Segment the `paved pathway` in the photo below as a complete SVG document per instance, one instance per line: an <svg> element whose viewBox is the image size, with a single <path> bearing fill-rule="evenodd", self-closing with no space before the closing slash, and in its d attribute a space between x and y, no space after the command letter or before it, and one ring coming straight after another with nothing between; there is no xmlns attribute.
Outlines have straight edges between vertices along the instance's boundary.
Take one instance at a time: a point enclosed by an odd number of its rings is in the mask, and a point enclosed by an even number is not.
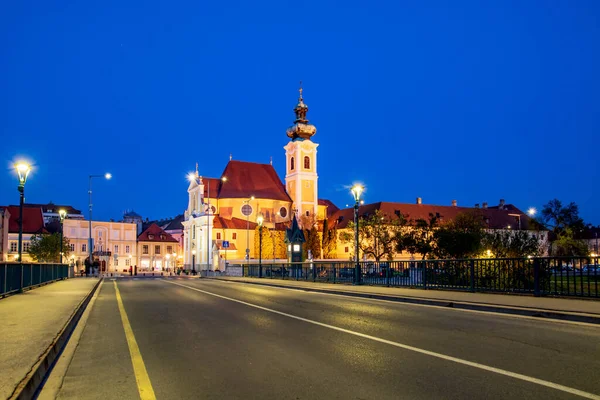
<svg viewBox="0 0 600 400"><path fill-rule="evenodd" d="M89 293L97 282L98 278L77 278L57 282L5 298L0 300L0 364L0 398L6 398L10 396L14 389L32 368L39 358L48 348L66 324L78 306Z"/></svg>

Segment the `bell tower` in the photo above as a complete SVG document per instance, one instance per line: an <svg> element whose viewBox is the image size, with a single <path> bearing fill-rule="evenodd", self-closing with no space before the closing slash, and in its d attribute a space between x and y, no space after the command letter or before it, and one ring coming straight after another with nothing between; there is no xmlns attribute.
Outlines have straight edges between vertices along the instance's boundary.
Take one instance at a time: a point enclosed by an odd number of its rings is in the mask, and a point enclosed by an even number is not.
<svg viewBox="0 0 600 400"><path fill-rule="evenodd" d="M286 189L293 201L293 208L298 210L298 216L314 216L316 222L317 217L318 195L317 154L318 144L313 142L311 139L316 133L316 127L310 124L307 118L308 106L304 103L302 85L300 82L299 96L298 103L294 109L296 117L293 125L287 129L287 135L291 140L284 148L286 151Z"/></svg>

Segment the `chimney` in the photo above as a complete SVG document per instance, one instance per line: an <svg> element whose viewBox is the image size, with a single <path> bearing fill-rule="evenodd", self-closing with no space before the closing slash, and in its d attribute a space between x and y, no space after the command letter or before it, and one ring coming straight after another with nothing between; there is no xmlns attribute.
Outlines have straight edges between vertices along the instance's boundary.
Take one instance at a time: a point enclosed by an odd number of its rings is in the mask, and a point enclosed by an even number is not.
<svg viewBox="0 0 600 400"><path fill-rule="evenodd" d="M416 204L422 204L422 199L421 197L417 197L416 200Z"/></svg>
<svg viewBox="0 0 600 400"><path fill-rule="evenodd" d="M483 202L482 204L482 208L485 209L489 208L488 207L488 203L487 202Z"/></svg>
<svg viewBox="0 0 600 400"><path fill-rule="evenodd" d="M452 205L453 207L457 207L457 200L452 200Z"/></svg>
<svg viewBox="0 0 600 400"><path fill-rule="evenodd" d="M473 206L476 208L480 208L480 204L478 203L477 203Z"/></svg>
<svg viewBox="0 0 600 400"><path fill-rule="evenodd" d="M505 200L504 199L500 199L499 206L500 209L504 209L505 204Z"/></svg>

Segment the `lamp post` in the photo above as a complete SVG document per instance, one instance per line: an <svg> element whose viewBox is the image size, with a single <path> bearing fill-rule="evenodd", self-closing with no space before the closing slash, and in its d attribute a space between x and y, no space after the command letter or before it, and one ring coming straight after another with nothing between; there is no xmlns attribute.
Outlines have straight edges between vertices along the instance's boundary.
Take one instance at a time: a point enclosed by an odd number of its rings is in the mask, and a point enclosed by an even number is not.
<svg viewBox="0 0 600 400"><path fill-rule="evenodd" d="M92 227L92 180L93 178L102 177L109 180L113 177L110 173L107 173L103 175L89 175L89 187L88 191L89 197L89 237L88 244L89 262L90 272L94 271L93 270L93 250Z"/></svg>
<svg viewBox="0 0 600 400"><path fill-rule="evenodd" d="M196 274L195 269L195 259L196 251L194 248L192 251L192 274L194 275Z"/></svg>
<svg viewBox="0 0 600 400"><path fill-rule="evenodd" d="M62 210L59 210L60 222L61 227L60 232L60 262L62 265L63 261L63 245L64 225L64 220L67 214L67 213L64 209L60 209Z"/></svg>
<svg viewBox="0 0 600 400"><path fill-rule="evenodd" d="M169 271L169 267L170 269L169 261L171 256L168 252L165 256L166 260L166 269L168 273Z"/></svg>
<svg viewBox="0 0 600 400"><path fill-rule="evenodd" d="M18 248L18 258L20 263L22 264L22 245L23 217L24 195L24 189L26 181L31 170L30 165L24 162L19 162L14 166L17 171L19 182L18 190L20 194L19 219L19 225ZM23 285L23 274L21 280L21 288Z"/></svg>
<svg viewBox="0 0 600 400"><path fill-rule="evenodd" d="M257 216L257 221L259 228L259 278L262 278L262 230L264 219L264 217L262 213L258 213Z"/></svg>
<svg viewBox="0 0 600 400"><path fill-rule="evenodd" d="M249 271L249 258L250 253L249 242L249 217L251 213L251 208L250 203L253 199L254 201L254 196L252 196L248 199L244 201L244 205L248 205L250 209L247 210L247 240L246 255L248 271Z"/></svg>
<svg viewBox="0 0 600 400"><path fill-rule="evenodd" d="M359 211L360 197L363 191L364 191L364 187L356 183L351 190L355 200L354 211L355 240L356 241L355 248L356 263L355 272L355 284L361 284L361 271L359 253Z"/></svg>

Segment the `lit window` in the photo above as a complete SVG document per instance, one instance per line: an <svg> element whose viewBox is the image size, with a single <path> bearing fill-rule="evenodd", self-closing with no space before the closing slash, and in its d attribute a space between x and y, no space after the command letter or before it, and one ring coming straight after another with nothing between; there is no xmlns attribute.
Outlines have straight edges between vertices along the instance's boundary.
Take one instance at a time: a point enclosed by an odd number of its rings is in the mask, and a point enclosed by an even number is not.
<svg viewBox="0 0 600 400"><path fill-rule="evenodd" d="M304 159L304 169L310 169L310 158L307 156L305 156Z"/></svg>
<svg viewBox="0 0 600 400"><path fill-rule="evenodd" d="M11 242L10 245L10 251L12 252L16 252L17 250L17 246L18 248L17 242Z"/></svg>
<svg viewBox="0 0 600 400"><path fill-rule="evenodd" d="M294 170L295 166L294 157L291 157L290 162L290 169L293 170Z"/></svg>
<svg viewBox="0 0 600 400"><path fill-rule="evenodd" d="M294 244L293 247L293 251L296 252L300 251L300 245L298 244Z"/></svg>

